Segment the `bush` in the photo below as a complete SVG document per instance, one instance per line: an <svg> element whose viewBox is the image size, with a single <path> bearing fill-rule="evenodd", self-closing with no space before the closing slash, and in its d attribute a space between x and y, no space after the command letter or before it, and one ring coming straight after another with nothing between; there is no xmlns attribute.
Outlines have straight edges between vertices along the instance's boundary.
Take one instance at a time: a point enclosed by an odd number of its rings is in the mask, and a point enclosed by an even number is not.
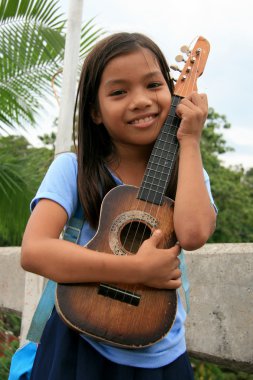
<svg viewBox="0 0 253 380"><path fill-rule="evenodd" d="M244 372L235 372L229 369L220 367L220 366L211 363L200 361L202 360L191 359L191 362L193 366L194 372L194 379L197 380L253 380L253 374L249 374Z"/></svg>
<svg viewBox="0 0 253 380"><path fill-rule="evenodd" d="M17 314L13 312L0 312L0 380L7 380L8 378L11 361L12 356L17 349L19 345L19 338L21 322L21 318Z"/></svg>

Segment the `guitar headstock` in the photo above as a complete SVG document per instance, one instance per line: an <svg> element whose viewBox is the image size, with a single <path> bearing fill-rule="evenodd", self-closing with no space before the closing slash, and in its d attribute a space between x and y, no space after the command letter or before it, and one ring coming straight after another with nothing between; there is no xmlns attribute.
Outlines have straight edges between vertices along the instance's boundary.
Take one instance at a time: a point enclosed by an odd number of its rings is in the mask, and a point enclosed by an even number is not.
<svg viewBox="0 0 253 380"><path fill-rule="evenodd" d="M187 55L188 59L186 61L182 55L178 55L176 58L177 61L184 61L185 63L184 67L182 71L176 66L171 66L172 69L180 71L181 73L176 83L174 91L174 95L177 95L181 97L185 97L189 95L192 91L197 91L197 80L202 74L204 70L210 49L210 45L208 41L203 37L199 37L191 52L187 46L182 46L181 51Z"/></svg>

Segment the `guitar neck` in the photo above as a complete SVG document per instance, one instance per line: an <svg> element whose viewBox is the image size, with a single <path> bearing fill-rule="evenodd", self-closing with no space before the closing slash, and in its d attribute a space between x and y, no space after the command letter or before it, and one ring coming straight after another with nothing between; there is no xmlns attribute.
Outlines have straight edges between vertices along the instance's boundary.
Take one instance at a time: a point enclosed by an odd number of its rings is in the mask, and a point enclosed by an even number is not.
<svg viewBox="0 0 253 380"><path fill-rule="evenodd" d="M154 146L145 172L143 181L139 190L137 198L146 201L159 205L163 203L163 198L169 183L176 159L179 145L177 138L177 132L180 122L180 120L175 112L177 106L181 99L179 96L173 96L172 99L170 111L166 120L161 130Z"/></svg>

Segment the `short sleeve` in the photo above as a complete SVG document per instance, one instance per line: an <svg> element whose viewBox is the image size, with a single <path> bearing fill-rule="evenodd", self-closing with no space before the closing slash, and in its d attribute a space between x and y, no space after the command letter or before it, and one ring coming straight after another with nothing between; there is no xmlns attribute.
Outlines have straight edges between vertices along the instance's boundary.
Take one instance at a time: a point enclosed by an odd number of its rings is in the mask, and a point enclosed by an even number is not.
<svg viewBox="0 0 253 380"><path fill-rule="evenodd" d="M77 179L77 161L75 153L63 153L55 158L55 159L50 166L35 196L31 202L30 207L32 211L40 199L45 198L54 201L63 207L66 211L69 219L76 209L78 202Z"/></svg>
<svg viewBox="0 0 253 380"><path fill-rule="evenodd" d="M203 169L204 173L204 177L205 183L210 199L210 201L214 208L217 214L218 210L214 202L214 200L212 195L210 181L209 176L205 169Z"/></svg>

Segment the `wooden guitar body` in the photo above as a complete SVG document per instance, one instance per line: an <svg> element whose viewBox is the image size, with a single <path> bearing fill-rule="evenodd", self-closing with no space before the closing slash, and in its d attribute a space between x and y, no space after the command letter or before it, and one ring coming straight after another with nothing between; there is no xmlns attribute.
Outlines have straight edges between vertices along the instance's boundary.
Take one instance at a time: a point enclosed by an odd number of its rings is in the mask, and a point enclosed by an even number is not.
<svg viewBox="0 0 253 380"><path fill-rule="evenodd" d="M107 343L122 347L135 348L148 346L161 339L170 329L174 321L177 307L177 295L175 290L162 290L154 289L140 285L126 285L123 278L121 284L101 284L97 283L75 284L58 284L57 288L56 303L57 311L66 323L74 329L90 337L101 340ZM106 196L102 204L99 227L95 237L86 245L90 249L115 255L135 254L143 241L149 237L152 231L156 228L162 229L164 236L163 247L172 247L176 241L173 224L173 201L165 197L162 205L151 204L136 198L138 190L136 187L123 185L112 189Z"/></svg>

